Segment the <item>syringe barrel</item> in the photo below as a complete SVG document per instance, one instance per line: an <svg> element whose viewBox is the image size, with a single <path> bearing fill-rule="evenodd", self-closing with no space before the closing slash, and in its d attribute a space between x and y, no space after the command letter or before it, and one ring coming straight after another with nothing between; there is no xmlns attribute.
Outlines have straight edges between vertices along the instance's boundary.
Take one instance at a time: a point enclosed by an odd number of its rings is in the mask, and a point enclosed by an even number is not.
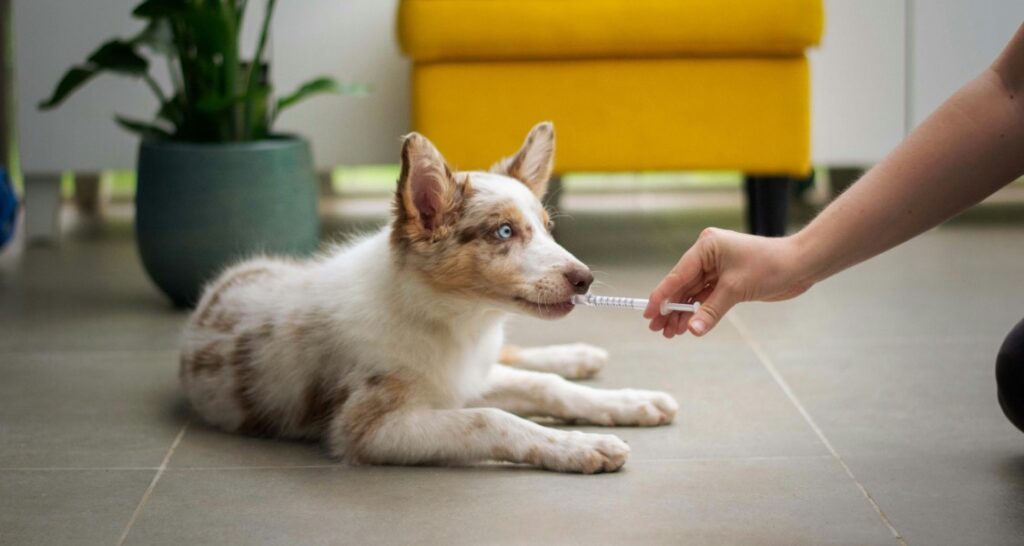
<svg viewBox="0 0 1024 546"><path fill-rule="evenodd" d="M591 294L573 296L572 301L575 305L583 305L592 306L642 310L646 309L648 303L648 299L606 296L602 296ZM662 303L660 310L663 315L668 314L673 311L692 312L696 312L699 308L700 303L696 302L692 304L674 303L667 301Z"/></svg>
<svg viewBox="0 0 1024 546"><path fill-rule="evenodd" d="M623 297L601 296L589 294L586 297L589 304L598 306L609 307L627 308L632 309L645 309L649 300Z"/></svg>

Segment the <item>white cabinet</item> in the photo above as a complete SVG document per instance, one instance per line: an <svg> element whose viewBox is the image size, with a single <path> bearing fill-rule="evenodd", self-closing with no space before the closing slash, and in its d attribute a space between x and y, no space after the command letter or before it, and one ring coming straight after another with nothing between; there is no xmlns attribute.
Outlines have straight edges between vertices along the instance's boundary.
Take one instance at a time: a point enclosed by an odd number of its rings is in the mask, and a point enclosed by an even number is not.
<svg viewBox="0 0 1024 546"><path fill-rule="evenodd" d="M902 139L905 125L906 62L904 45L905 5L904 0L825 0L825 29L820 47L810 52L812 76L812 159L815 164L834 166L859 166L875 162Z"/></svg>
<svg viewBox="0 0 1024 546"><path fill-rule="evenodd" d="M990 64L1024 20L1024 0L826 0L825 32L821 47L810 54L812 65L812 150L814 163L834 166L867 166L878 161L945 99Z"/></svg>

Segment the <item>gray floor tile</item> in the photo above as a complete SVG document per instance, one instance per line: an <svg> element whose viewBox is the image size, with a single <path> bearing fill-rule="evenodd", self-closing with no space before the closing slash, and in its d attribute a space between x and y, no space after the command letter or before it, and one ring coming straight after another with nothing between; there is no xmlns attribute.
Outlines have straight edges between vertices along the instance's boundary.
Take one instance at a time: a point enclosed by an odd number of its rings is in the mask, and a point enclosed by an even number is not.
<svg viewBox="0 0 1024 546"><path fill-rule="evenodd" d="M0 285L0 345L0 360L5 352L72 350L172 350L177 345L186 314L172 308L144 275L132 241L122 235L109 240L87 241L69 240L56 247L31 247L26 251L21 272L8 284Z"/></svg>
<svg viewBox="0 0 1024 546"><path fill-rule="evenodd" d="M898 455L927 457L945 450L977 446L987 449L1024 449L1024 437L1003 415L997 403L991 343L938 340L934 342L875 341L861 349L838 347L827 350L818 349L800 354L779 351L774 363L801 401L840 451L849 455Z"/></svg>
<svg viewBox="0 0 1024 546"><path fill-rule="evenodd" d="M96 470L76 471L8 471L0 472L0 544L11 545L115 545L154 475L155 471Z"/></svg>
<svg viewBox="0 0 1024 546"><path fill-rule="evenodd" d="M177 388L175 356L167 352L49 352L35 354L17 353L6 357L0 368L0 467L154 467L160 464L186 416Z"/></svg>
<svg viewBox="0 0 1024 546"><path fill-rule="evenodd" d="M675 423L667 427L645 428L617 428L610 431L630 442L634 459L669 459L674 458L803 456L826 455L826 449L750 350L730 351L725 355L705 356L690 362L674 362L664 354L674 352L673 347L655 347L644 350L631 350L628 354L642 365L611 366L600 379L586 382L598 387L630 387L663 389L675 396L681 407ZM583 430L607 430L583 426Z"/></svg>
<svg viewBox="0 0 1024 546"><path fill-rule="evenodd" d="M928 457L884 456L854 456L847 459L853 470L873 495L908 544L947 545L1018 545L1024 543L1024 449L997 450L980 446L946 450Z"/></svg>
<svg viewBox="0 0 1024 546"><path fill-rule="evenodd" d="M324 447L316 442L306 442L250 437L224 431L208 426L194 417L168 465L173 468L285 467L331 465L338 464L329 455Z"/></svg>
<svg viewBox="0 0 1024 546"><path fill-rule="evenodd" d="M386 468L275 469L215 471L167 471L130 533L128 544L184 544L216 542L220 544L290 544L298 540L308 544L526 544L712 543L717 544L893 544L891 536L862 496L830 458L638 463L617 474L593 476L563 475L505 466L472 469Z"/></svg>
<svg viewBox="0 0 1024 546"><path fill-rule="evenodd" d="M943 228L822 284L801 298L781 304L742 306L736 313L752 338L757 341L827 436L910 544L1009 544L1021 542L1024 517L1024 467L1019 463L1024 452L1024 436L1008 422L999 409L995 393L994 360L1003 335L1024 313L1024 254L1004 249L1019 244L1019 231Z"/></svg>

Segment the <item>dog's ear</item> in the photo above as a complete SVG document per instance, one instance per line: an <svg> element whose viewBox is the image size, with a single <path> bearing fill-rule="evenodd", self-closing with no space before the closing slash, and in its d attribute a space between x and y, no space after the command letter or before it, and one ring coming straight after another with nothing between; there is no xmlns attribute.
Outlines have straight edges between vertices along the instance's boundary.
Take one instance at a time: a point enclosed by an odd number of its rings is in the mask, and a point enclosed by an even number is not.
<svg viewBox="0 0 1024 546"><path fill-rule="evenodd" d="M520 150L512 156L503 159L491 167L491 172L518 179L531 189L538 198L542 198L546 192L548 183L551 176L554 162L555 137L553 124L548 120L537 124L532 128Z"/></svg>
<svg viewBox="0 0 1024 546"><path fill-rule="evenodd" d="M428 139L417 133L411 133L404 138L401 159L401 170L396 197L396 207L400 221L414 224L429 234L445 223L446 215L453 211L457 204L460 193L450 169L438 150Z"/></svg>

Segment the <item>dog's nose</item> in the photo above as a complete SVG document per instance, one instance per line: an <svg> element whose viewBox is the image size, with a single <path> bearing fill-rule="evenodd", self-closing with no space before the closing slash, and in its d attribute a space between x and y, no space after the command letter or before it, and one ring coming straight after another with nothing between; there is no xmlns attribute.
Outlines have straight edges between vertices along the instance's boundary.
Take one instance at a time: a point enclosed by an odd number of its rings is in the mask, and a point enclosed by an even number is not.
<svg viewBox="0 0 1024 546"><path fill-rule="evenodd" d="M594 279L593 275L588 268L574 268L565 272L564 275L567 280L577 294L586 294Z"/></svg>

